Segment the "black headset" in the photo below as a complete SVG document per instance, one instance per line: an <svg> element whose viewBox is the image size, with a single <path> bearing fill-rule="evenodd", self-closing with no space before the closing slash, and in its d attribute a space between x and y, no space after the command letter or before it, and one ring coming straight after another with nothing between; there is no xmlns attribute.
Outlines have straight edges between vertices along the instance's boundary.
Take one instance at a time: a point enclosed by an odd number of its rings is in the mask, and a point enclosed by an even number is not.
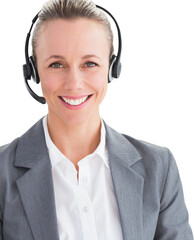
<svg viewBox="0 0 194 240"><path fill-rule="evenodd" d="M28 51L29 45L29 41L31 34L32 29L34 25L38 18L39 13L33 18L31 26L26 38L25 47L25 54L26 64L23 65L23 71L25 83L27 89L31 96L39 102L43 104L47 103L46 102L45 98L41 97L34 93L34 92L29 85L28 80L33 79L35 83L39 83L40 81L37 69L34 61L32 56L29 57ZM120 76L121 70L121 64L120 60L122 47L122 41L121 34L119 26L117 22L111 13L102 7L96 5L96 7L106 12L113 20L115 22L118 34L118 52L116 57L116 55L112 55L110 62L108 78L108 83L109 83L114 79L112 78L117 78Z"/></svg>

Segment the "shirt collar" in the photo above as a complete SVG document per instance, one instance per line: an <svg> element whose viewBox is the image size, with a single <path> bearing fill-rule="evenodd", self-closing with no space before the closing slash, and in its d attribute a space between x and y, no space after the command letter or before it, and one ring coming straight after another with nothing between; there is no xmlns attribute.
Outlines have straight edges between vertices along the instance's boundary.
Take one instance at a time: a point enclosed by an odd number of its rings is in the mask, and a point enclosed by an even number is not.
<svg viewBox="0 0 194 240"><path fill-rule="evenodd" d="M52 167L53 167L60 162L65 160L70 161L65 156L55 145L52 141L49 134L47 123L47 114L43 119L43 126L45 137L46 143L50 158ZM105 164L107 168L109 168L108 153L106 145L106 132L104 124L102 120L101 121L101 135L100 142L98 146L95 151L91 154L86 157L91 157L98 154Z"/></svg>

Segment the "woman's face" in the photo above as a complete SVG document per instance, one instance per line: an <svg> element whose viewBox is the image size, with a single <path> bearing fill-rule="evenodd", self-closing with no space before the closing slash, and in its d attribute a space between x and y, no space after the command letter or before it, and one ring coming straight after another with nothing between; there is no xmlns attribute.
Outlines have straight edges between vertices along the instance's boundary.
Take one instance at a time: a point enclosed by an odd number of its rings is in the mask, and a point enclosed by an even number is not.
<svg viewBox="0 0 194 240"><path fill-rule="evenodd" d="M40 78L43 94L47 101L50 117L55 120L61 120L66 124L74 125L83 123L87 121L92 121L99 120L99 105L103 99L107 90L110 48L106 33L102 25L92 20L80 18L75 20L64 20L60 19L49 22L44 25L38 38L38 45L36 51L38 71Z"/></svg>

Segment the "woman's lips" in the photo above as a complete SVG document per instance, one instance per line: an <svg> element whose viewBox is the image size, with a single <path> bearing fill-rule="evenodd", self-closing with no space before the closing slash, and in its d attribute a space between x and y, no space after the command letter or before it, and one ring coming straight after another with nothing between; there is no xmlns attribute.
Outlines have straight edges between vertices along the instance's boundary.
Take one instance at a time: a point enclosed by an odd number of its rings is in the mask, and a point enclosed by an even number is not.
<svg viewBox="0 0 194 240"><path fill-rule="evenodd" d="M92 94L91 95L77 96L61 96L60 98L68 109L75 110L79 109L85 106L88 100L91 98Z"/></svg>

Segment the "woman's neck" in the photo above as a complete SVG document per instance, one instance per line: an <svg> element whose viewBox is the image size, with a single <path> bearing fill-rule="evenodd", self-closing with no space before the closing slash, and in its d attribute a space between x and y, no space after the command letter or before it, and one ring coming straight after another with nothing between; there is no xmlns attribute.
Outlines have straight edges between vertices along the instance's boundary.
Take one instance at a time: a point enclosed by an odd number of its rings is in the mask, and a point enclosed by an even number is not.
<svg viewBox="0 0 194 240"><path fill-rule="evenodd" d="M49 134L53 142L58 149L73 163L77 170L78 170L77 164L81 159L95 151L100 142L100 137L101 121L100 116L97 118L89 120L81 124L71 125L67 124L58 118L53 118L48 114L47 122Z"/></svg>

